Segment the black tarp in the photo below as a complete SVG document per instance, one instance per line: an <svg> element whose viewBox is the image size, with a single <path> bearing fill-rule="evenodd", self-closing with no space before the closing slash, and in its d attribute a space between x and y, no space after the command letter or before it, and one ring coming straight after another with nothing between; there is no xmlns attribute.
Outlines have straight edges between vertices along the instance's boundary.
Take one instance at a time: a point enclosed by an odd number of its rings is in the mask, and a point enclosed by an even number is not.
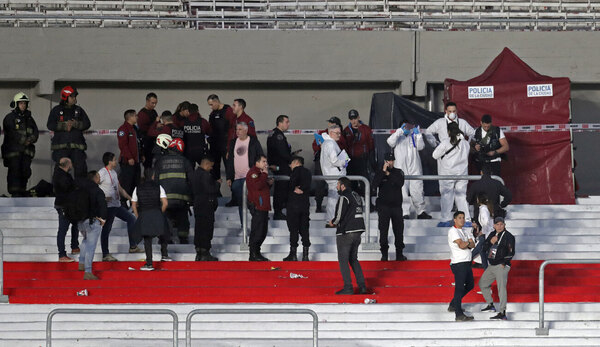
<svg viewBox="0 0 600 347"><path fill-rule="evenodd" d="M405 122L418 125L422 128L426 128L443 115L443 113L431 112L420 107L409 100L390 92L386 93L379 93L373 94L371 106L369 125L372 129L397 129ZM428 175L433 174L437 174L437 162L431 157L434 149L424 138L425 147L420 153L423 170L423 174ZM377 163L381 168L384 154L392 151L386 141L390 134L379 134L374 135ZM425 195L439 195L439 190L437 181L424 181L424 185Z"/></svg>

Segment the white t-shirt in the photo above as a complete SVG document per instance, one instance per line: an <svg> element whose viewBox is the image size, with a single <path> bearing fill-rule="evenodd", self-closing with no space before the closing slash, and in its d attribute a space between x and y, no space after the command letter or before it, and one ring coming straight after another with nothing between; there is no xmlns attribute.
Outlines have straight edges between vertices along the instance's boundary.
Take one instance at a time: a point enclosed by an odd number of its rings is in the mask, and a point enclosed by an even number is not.
<svg viewBox="0 0 600 347"><path fill-rule="evenodd" d="M493 221L493 220L489 211L488 207L485 205L480 205L479 208L479 214L478 221L481 227L481 230L486 237L490 232L494 230Z"/></svg>
<svg viewBox="0 0 600 347"><path fill-rule="evenodd" d="M487 132L481 128L481 136L483 140L487 134ZM502 129L500 127L500 135L499 139L501 139L505 138L505 135ZM497 162L501 161L501 158L499 157L497 158L493 158L495 159L490 160L490 162Z"/></svg>
<svg viewBox="0 0 600 347"><path fill-rule="evenodd" d="M462 249L453 241L460 239L465 242L472 238L463 229L459 229L453 226L449 229L448 234L448 243L450 248L451 254L451 264L454 264L464 262L468 262L472 260L471 249Z"/></svg>
<svg viewBox="0 0 600 347"><path fill-rule="evenodd" d="M99 186L107 199L107 207L119 207L121 206L119 190L119 182L117 173L113 170L109 170L105 167L98 171L100 178L100 182Z"/></svg>
<svg viewBox="0 0 600 347"><path fill-rule="evenodd" d="M162 186L159 186L160 190L160 198L167 198L166 192ZM137 192L137 187L136 187L133 192L132 197L132 202L136 202L138 201Z"/></svg>

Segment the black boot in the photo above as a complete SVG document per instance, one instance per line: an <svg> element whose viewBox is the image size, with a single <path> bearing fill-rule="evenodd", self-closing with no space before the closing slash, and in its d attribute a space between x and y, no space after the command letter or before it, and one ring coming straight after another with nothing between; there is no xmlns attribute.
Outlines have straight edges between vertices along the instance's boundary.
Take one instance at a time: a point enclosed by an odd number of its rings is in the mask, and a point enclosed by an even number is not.
<svg viewBox="0 0 600 347"><path fill-rule="evenodd" d="M309 255L308 257L309 251L309 247L303 247L303 250L302 261L309 261Z"/></svg>
<svg viewBox="0 0 600 347"><path fill-rule="evenodd" d="M315 213L320 213L324 212L322 206L322 201L320 202L316 202L316 208Z"/></svg>
<svg viewBox="0 0 600 347"><path fill-rule="evenodd" d="M200 249L199 251L200 257L199 261L218 261L218 258L215 257L211 255L210 250L206 249Z"/></svg>
<svg viewBox="0 0 600 347"><path fill-rule="evenodd" d="M270 261L260 253L260 250L251 250L250 253L249 257L249 261Z"/></svg>
<svg viewBox="0 0 600 347"><path fill-rule="evenodd" d="M403 251L401 250L396 250L396 261L406 261L407 259L407 257L403 255Z"/></svg>
<svg viewBox="0 0 600 347"><path fill-rule="evenodd" d="M290 252L288 256L284 258L283 257L283 261L297 261L297 247L290 247Z"/></svg>
<svg viewBox="0 0 600 347"><path fill-rule="evenodd" d="M388 261L388 248L381 248L381 252L382 256L381 257L381 261Z"/></svg>

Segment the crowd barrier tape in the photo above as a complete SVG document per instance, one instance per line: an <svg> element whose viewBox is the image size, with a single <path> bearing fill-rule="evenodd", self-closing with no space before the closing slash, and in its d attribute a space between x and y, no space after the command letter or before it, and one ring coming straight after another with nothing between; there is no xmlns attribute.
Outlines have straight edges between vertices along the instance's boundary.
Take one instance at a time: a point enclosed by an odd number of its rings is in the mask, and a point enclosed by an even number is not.
<svg viewBox="0 0 600 347"><path fill-rule="evenodd" d="M600 123L574 123L570 124L556 124L534 125L504 126L499 127L506 133L518 132L522 133L541 132L567 131L571 130L574 132L600 132ZM112 135L117 136L117 129L100 129L98 130L89 130L85 132L86 135L97 136ZM311 135L324 129L293 129L286 132L287 135ZM373 129L373 134L378 135L387 135L392 134L398 129ZM272 130L257 130L256 134L267 135L273 132ZM40 134L53 134L53 132L45 130L40 130ZM424 128L422 132L426 132Z"/></svg>

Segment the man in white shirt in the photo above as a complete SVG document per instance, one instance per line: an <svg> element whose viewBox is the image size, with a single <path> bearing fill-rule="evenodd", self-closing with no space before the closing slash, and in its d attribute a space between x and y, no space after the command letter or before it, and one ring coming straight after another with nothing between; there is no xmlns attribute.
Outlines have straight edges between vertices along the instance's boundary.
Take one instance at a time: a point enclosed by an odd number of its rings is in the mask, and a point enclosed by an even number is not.
<svg viewBox="0 0 600 347"><path fill-rule="evenodd" d="M475 131L472 126L464 120L457 117L457 105L453 102L448 102L445 106L445 114L443 118L440 118L435 121L423 132L427 140L434 148L438 146L440 142L449 137L447 129L448 125L453 122L458 124L459 128L468 139L471 140L475 133ZM438 134L439 141L437 141L433 135Z"/></svg>
<svg viewBox="0 0 600 347"><path fill-rule="evenodd" d="M462 298L470 291L474 288L474 281L471 266L471 249L475 247L474 241L468 232L463 229L465 222L465 214L461 211L454 212L454 226L449 229L448 234L448 242L450 249L451 260L450 265L452 271L454 275L455 288L454 292L454 296L448 308L448 312L455 312L455 321L471 321L474 317L465 315L462 306Z"/></svg>
<svg viewBox="0 0 600 347"><path fill-rule="evenodd" d="M99 170L100 182L99 186L104 193L107 203L107 218L101 233L101 245L103 256L103 261L118 261L110 254L108 244L109 236L115 217L119 218L127 223L127 227L129 239L129 253L143 253L144 251L138 247L133 237L135 224L136 220L135 216L124 207L122 205L120 200L122 196L131 201L131 196L122 188L119 182L117 173L114 171L118 164L115 154L107 151L103 156L103 163L105 167Z"/></svg>
<svg viewBox="0 0 600 347"><path fill-rule="evenodd" d="M491 174L494 175L500 176L501 170L501 166L502 154L507 152L509 150L509 146L504 134L504 133L500 127L492 125L492 117L486 113L481 119L481 126L475 130L474 139L475 144L474 148L477 154L475 157L475 163L479 172L482 172L483 165L489 165L491 169Z"/></svg>

